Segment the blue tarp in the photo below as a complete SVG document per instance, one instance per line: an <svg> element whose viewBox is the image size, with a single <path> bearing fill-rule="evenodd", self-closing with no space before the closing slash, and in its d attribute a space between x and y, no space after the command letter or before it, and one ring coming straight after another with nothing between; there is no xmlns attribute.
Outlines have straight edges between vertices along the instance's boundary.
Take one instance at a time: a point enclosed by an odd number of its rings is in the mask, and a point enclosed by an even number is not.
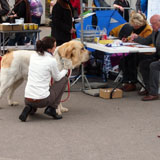
<svg viewBox="0 0 160 160"><path fill-rule="evenodd" d="M99 11L96 11L95 13L97 17L97 26L99 26L101 31L102 30L105 28L107 29L107 33L109 36L109 32L114 28L121 24L126 23L126 22L122 16L117 12L119 11L113 10L103 10ZM92 15L83 19L83 30L86 30L87 25L93 26L92 25ZM81 23L78 23L75 25L77 33L77 37L80 37L81 29ZM93 29L94 31L94 28Z"/></svg>

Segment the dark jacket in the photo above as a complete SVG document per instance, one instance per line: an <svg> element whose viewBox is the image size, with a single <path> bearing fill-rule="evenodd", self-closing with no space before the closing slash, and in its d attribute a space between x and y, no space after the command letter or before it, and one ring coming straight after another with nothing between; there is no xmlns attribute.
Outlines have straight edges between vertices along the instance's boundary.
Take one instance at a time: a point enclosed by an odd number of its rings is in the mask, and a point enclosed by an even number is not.
<svg viewBox="0 0 160 160"><path fill-rule="evenodd" d="M114 3L115 4L120 6L129 8L130 6L129 2L127 1L129 0L120 1L122 0L115 0ZM129 20L129 10L127 9L124 10L124 16L123 13L119 8L118 11L124 19L128 22Z"/></svg>
<svg viewBox="0 0 160 160"><path fill-rule="evenodd" d="M160 32L155 32L153 31L150 35L145 38L143 38L139 36L138 38L134 39L135 42L146 45L149 45L153 43L154 45L155 48L156 46L156 50L155 57L158 59L160 59Z"/></svg>
<svg viewBox="0 0 160 160"><path fill-rule="evenodd" d="M57 2L54 6L52 12L52 36L55 37L56 40L58 40L66 42L71 40L71 34L70 32L72 28L72 13L71 9L64 8L59 2L58 0Z"/></svg>
<svg viewBox="0 0 160 160"><path fill-rule="evenodd" d="M15 17L15 19L24 18L24 22L26 23L30 23L31 21L30 6L28 1L26 0L19 0L19 3L15 3L13 10L17 15L17 17Z"/></svg>
<svg viewBox="0 0 160 160"><path fill-rule="evenodd" d="M1 16L2 16L6 15L9 11L10 7L9 9L9 5L7 1L8 0L0 0L1 10L0 8L0 23L2 23L2 19Z"/></svg>
<svg viewBox="0 0 160 160"><path fill-rule="evenodd" d="M136 9L137 11L141 11L141 6L140 2L142 1L138 0L137 0L136 5Z"/></svg>

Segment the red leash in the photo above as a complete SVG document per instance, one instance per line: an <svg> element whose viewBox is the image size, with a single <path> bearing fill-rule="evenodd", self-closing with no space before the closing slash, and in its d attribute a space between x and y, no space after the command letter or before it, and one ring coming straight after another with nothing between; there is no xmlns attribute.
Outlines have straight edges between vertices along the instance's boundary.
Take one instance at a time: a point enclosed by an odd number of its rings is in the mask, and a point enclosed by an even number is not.
<svg viewBox="0 0 160 160"><path fill-rule="evenodd" d="M67 97L63 100L59 101L61 102L64 102L68 100L70 96L70 82L68 78L68 86L67 84L68 88L68 93ZM68 72L67 77L69 77L71 73L71 71L69 69Z"/></svg>
<svg viewBox="0 0 160 160"><path fill-rule="evenodd" d="M61 102L64 102L68 100L70 96L70 83L68 79L68 86L67 84L68 88L68 93L67 97L63 100L59 101Z"/></svg>
<svg viewBox="0 0 160 160"><path fill-rule="evenodd" d="M1 68L1 64L2 56L0 56L0 70Z"/></svg>

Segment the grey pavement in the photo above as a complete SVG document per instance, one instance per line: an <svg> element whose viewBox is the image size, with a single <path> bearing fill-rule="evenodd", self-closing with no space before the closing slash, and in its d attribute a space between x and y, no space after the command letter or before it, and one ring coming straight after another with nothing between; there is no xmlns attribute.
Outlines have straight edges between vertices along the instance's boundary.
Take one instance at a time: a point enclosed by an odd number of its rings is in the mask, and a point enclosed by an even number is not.
<svg viewBox="0 0 160 160"><path fill-rule="evenodd" d="M25 83L18 89L14 95L14 99L20 103L20 105L16 107L11 107L7 105L6 94L4 96L0 101L0 160L159 160L160 154L159 147L160 149L160 139L156 136L160 134L160 102L159 100L147 102L140 101L141 97L137 96L137 91L124 94L123 98L119 99L112 99L108 100L97 97L93 97L80 92L71 92L70 99L62 104L69 108L69 112L63 114L63 120L54 120L43 114L43 109L39 109L35 115L28 118L27 122L20 122L18 117L24 106L23 99ZM41 37L50 34L49 28L42 27L43 32L41 33ZM63 99L68 95L65 92Z"/></svg>

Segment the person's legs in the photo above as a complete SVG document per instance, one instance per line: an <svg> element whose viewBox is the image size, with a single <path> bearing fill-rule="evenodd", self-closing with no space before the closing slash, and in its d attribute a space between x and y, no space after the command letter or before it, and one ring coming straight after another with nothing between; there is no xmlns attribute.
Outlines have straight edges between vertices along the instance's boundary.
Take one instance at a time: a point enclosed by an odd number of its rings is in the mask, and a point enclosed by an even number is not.
<svg viewBox="0 0 160 160"><path fill-rule="evenodd" d="M122 89L127 92L130 91L134 91L136 89L136 85L134 84L137 80L137 74L136 59L136 54L130 54L128 55L123 57L120 62L120 69L122 69L123 75L123 84L124 82Z"/></svg>
<svg viewBox="0 0 160 160"><path fill-rule="evenodd" d="M50 95L48 99L49 99L49 103L47 108L45 109L44 113L48 115L53 117L55 119L61 119L62 117L62 116L57 114L56 111L57 108L60 103L62 96L66 87L67 81L68 83L68 79L69 78L65 77L63 78L59 81L54 83L54 85L50 87Z"/></svg>
<svg viewBox="0 0 160 160"><path fill-rule="evenodd" d="M50 88L49 104L49 106L50 106L57 109L58 106L60 102L65 89L68 81L68 78L67 77L63 77L60 81L56 82L54 82L54 83Z"/></svg>
<svg viewBox="0 0 160 160"><path fill-rule="evenodd" d="M37 108L42 108L48 106L48 101L49 103L48 98L47 96L47 98L40 100L35 100L35 101L29 98L25 98L25 106L20 116L19 117L20 120L24 122L25 122L29 114L32 115L37 111Z"/></svg>
<svg viewBox="0 0 160 160"><path fill-rule="evenodd" d="M156 62L152 62L150 65L150 81L149 85L150 83L150 87L149 94L152 95L158 95L159 82L159 78L160 66L160 61L154 61Z"/></svg>
<svg viewBox="0 0 160 160"><path fill-rule="evenodd" d="M130 83L136 83L137 81L137 64L138 60L137 62L138 56L138 54L136 53L132 53L134 54L129 54L128 57L128 62L127 60L128 66L128 78Z"/></svg>
<svg viewBox="0 0 160 160"><path fill-rule="evenodd" d="M16 33L17 41L17 45L24 45L25 35L24 33Z"/></svg>
<svg viewBox="0 0 160 160"><path fill-rule="evenodd" d="M33 108L29 105L25 105L25 107L22 112L20 116L19 117L20 120L24 122L25 122L28 116L32 109Z"/></svg>
<svg viewBox="0 0 160 160"><path fill-rule="evenodd" d="M42 17L37 17L33 16L31 17L32 19L32 23L38 24L38 26L40 26L41 18ZM35 45L37 37L37 34L35 33L31 40L31 44Z"/></svg>
<svg viewBox="0 0 160 160"><path fill-rule="evenodd" d="M154 60L155 59L147 59L142 61L141 61L139 65L140 69L140 72L142 76L143 80L144 83L147 90L148 92L149 90L149 83L150 69L149 67L150 65Z"/></svg>
<svg viewBox="0 0 160 160"><path fill-rule="evenodd" d="M119 67L121 71L122 69L123 77L123 83L125 83L129 81L129 77L128 76L129 72L128 69L128 65L127 60L128 62L128 56L123 56L123 57L120 61Z"/></svg>
<svg viewBox="0 0 160 160"><path fill-rule="evenodd" d="M159 77L160 65L160 61L154 61L156 62L152 62L150 65L150 72L149 87L149 95L146 96L142 98L142 102L143 101L157 100L158 99L158 95L159 81Z"/></svg>

